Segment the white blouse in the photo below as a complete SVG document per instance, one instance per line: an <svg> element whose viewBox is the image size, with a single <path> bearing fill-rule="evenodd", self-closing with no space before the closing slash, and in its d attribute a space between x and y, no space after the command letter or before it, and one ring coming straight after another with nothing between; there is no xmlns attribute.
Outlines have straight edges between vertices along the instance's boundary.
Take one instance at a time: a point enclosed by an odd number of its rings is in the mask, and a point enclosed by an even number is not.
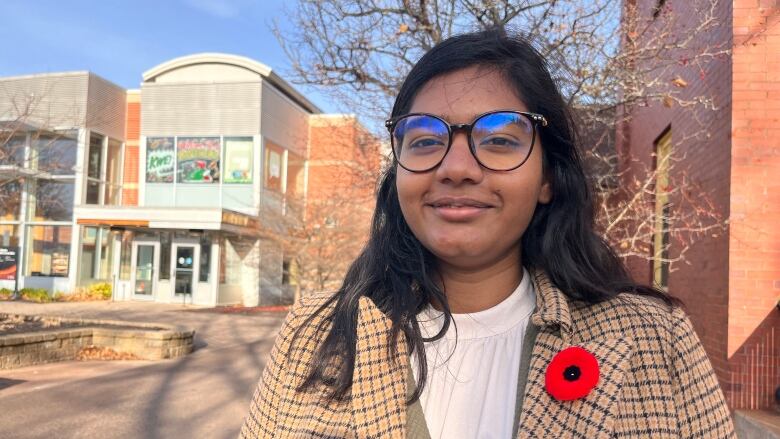
<svg viewBox="0 0 780 439"><path fill-rule="evenodd" d="M524 268L520 285L505 300L489 309L469 314L453 314L453 321L444 337L434 342L425 343L428 371L427 381L420 399L421 404L432 439L447 438L507 439L512 435L522 343L528 321L535 307L535 295L529 273ZM444 318L443 313L429 306L417 316L423 336L430 337L438 333L443 325ZM415 379L419 381L417 366L419 359L414 355L410 358Z"/></svg>

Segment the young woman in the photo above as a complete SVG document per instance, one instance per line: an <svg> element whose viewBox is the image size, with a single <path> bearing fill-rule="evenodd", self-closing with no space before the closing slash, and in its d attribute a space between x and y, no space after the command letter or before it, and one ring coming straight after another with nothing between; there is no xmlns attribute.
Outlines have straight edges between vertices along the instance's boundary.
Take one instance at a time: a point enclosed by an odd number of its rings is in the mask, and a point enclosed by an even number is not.
<svg viewBox="0 0 780 439"><path fill-rule="evenodd" d="M572 118L540 54L525 40L492 30L452 37L433 48L414 66L400 89L388 124L395 160L382 177L369 241L348 272L341 288L334 294L313 295L301 301L286 319L249 409L240 437L476 438L577 437L718 438L734 436L730 414L710 364L689 320L674 300L656 289L634 283L613 251L593 230L593 205L577 146Z"/></svg>

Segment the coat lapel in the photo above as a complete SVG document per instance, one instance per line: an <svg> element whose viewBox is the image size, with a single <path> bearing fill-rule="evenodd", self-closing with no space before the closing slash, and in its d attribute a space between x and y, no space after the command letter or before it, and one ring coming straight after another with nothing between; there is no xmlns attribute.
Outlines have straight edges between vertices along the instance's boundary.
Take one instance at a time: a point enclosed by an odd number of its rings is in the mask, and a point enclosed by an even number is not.
<svg viewBox="0 0 780 439"><path fill-rule="evenodd" d="M368 297L360 298L357 333L358 337L352 388L352 416L356 433L358 438L400 438L405 436L406 420L406 374L408 366L408 358L403 334L399 334L396 356L389 353L391 322L374 304Z"/></svg>
<svg viewBox="0 0 780 439"><path fill-rule="evenodd" d="M570 437L607 438L611 436L617 404L625 372L628 367L633 341L629 339L609 339L571 344L572 322L566 296L552 284L542 271L533 271L537 300L537 309L532 318L533 323L540 328L533 348L518 431L518 438ZM547 366L557 353L573 345L580 346L594 355L598 361L600 375L598 385L585 397L574 401L557 401L545 390L545 374Z"/></svg>

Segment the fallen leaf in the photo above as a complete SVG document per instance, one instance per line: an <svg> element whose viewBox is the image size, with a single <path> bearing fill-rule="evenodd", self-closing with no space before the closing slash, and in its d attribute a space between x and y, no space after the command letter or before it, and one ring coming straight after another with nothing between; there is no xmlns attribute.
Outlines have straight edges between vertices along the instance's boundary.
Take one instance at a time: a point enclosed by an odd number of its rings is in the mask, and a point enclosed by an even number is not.
<svg viewBox="0 0 780 439"><path fill-rule="evenodd" d="M687 87L688 83L679 76L672 80L672 82L676 87L683 88Z"/></svg>

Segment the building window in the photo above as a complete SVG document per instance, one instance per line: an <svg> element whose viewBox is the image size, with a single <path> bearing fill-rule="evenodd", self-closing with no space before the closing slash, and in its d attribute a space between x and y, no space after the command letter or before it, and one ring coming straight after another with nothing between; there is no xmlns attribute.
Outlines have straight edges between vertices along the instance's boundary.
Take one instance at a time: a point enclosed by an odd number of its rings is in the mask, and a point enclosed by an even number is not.
<svg viewBox="0 0 780 439"><path fill-rule="evenodd" d="M121 201L121 180L122 174L121 170L122 160L122 143L113 139L109 139L107 144L106 163L106 170L105 181L106 185L104 199L104 205L119 205Z"/></svg>
<svg viewBox="0 0 780 439"><path fill-rule="evenodd" d="M29 196L28 219L31 221L68 221L72 220L74 200L74 184L72 180L32 180L30 183L30 194L35 196Z"/></svg>
<svg viewBox="0 0 780 439"><path fill-rule="evenodd" d="M21 214L21 206L22 184L17 180L8 180L6 181L0 181L0 220L5 221L19 221Z"/></svg>
<svg viewBox="0 0 780 439"><path fill-rule="evenodd" d="M121 205L121 186L122 146L121 142L100 135L96 133L91 133L87 155L86 196L86 204L105 205Z"/></svg>
<svg viewBox="0 0 780 439"><path fill-rule="evenodd" d="M161 280L169 280L171 272L171 261L172 239L172 233L169 231L163 231L159 233L160 239L160 269L158 277Z"/></svg>
<svg viewBox="0 0 780 439"><path fill-rule="evenodd" d="M119 276L120 280L130 280L132 256L132 251L133 231L122 231L121 236L120 265Z"/></svg>
<svg viewBox="0 0 780 439"><path fill-rule="evenodd" d="M19 245L18 232L19 226L10 224L0 224L0 246L4 246L6 247L11 246L15 247Z"/></svg>
<svg viewBox="0 0 780 439"><path fill-rule="evenodd" d="M74 132L61 132L63 133L47 134L38 135L32 139L32 148L30 160L30 168L36 170L54 175L75 175L75 171L77 148L77 140Z"/></svg>
<svg viewBox="0 0 780 439"><path fill-rule="evenodd" d="M146 150L146 183L172 183L174 179L175 151L174 144L174 137L162 137L158 138L148 138Z"/></svg>
<svg viewBox="0 0 780 439"><path fill-rule="evenodd" d="M253 162L253 150L254 146L252 137L224 137L225 151L225 163L224 168L225 170L224 183L248 184L252 184Z"/></svg>
<svg viewBox="0 0 780 439"><path fill-rule="evenodd" d="M656 172L655 191L655 218L653 242L653 281L660 288L667 290L670 270L669 255L670 235L669 231L671 208L668 191L670 167L671 143L671 130L667 129L665 133L655 142L655 168Z"/></svg>
<svg viewBox="0 0 780 439"><path fill-rule="evenodd" d="M177 181L180 183L209 183L218 182L220 178L220 160L221 146L219 137L179 137L177 140L177 168L178 176Z"/></svg>
<svg viewBox="0 0 780 439"><path fill-rule="evenodd" d="M80 266L79 284L83 284L90 280L94 279L97 267L99 263L97 250L98 246L98 228L94 227L83 227L82 230L79 266Z"/></svg>
<svg viewBox="0 0 780 439"><path fill-rule="evenodd" d="M101 174L103 150L103 137L93 133L90 137L87 156L87 181L86 204L99 204L100 198Z"/></svg>
<svg viewBox="0 0 780 439"><path fill-rule="evenodd" d="M0 165L22 167L24 167L24 160L26 141L26 136L21 136L17 135L10 138L1 145L0 152Z"/></svg>
<svg viewBox="0 0 780 439"><path fill-rule="evenodd" d="M282 148L266 140L265 145L265 151L263 175L264 175L264 188L280 192L282 191L282 183L284 151Z"/></svg>
<svg viewBox="0 0 780 439"><path fill-rule="evenodd" d="M27 245L26 252L27 256L26 275L33 276L68 277L70 243L72 230L71 226L28 226L26 238Z"/></svg>
<svg viewBox="0 0 780 439"><path fill-rule="evenodd" d="M211 236L204 232L200 240L199 280L201 282L208 282L209 280L210 269L211 241Z"/></svg>

